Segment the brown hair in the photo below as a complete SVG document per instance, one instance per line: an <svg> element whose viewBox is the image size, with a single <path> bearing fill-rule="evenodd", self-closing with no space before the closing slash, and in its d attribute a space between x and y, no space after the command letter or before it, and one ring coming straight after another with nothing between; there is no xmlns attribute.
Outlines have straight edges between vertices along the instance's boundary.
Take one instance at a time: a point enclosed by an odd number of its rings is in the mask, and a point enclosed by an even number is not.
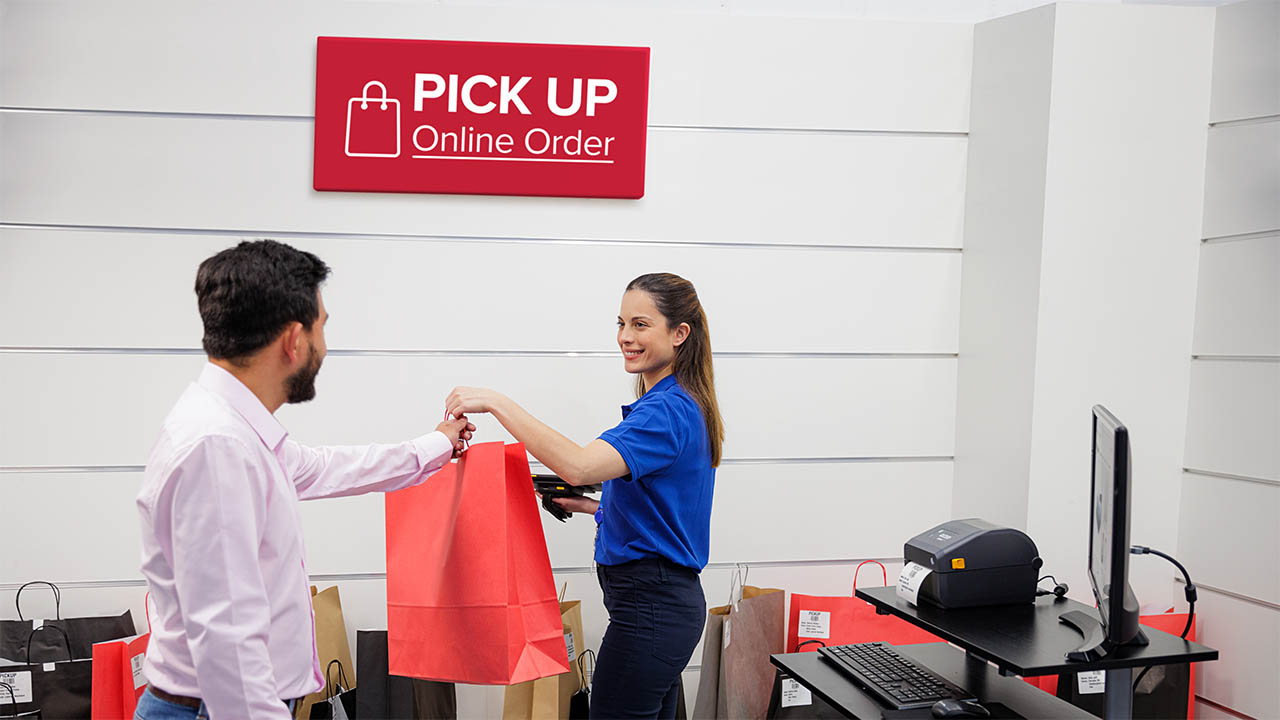
<svg viewBox="0 0 1280 720"><path fill-rule="evenodd" d="M626 289L647 292L671 329L685 322L690 326L690 334L682 344L676 347L673 372L678 383L695 401L702 411L707 431L713 467L719 467L724 437L724 423L718 407L714 383L711 345L707 319L693 284L681 277L668 273L653 273L639 276L629 283ZM646 391L643 375L637 375L636 396L643 395Z"/></svg>

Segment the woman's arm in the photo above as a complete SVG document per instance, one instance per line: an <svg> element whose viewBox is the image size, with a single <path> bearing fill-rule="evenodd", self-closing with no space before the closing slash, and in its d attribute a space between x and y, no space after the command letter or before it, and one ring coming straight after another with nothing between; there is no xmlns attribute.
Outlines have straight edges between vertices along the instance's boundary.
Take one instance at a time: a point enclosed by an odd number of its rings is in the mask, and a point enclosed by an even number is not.
<svg viewBox="0 0 1280 720"><path fill-rule="evenodd" d="M530 454L570 485L583 485L596 484L628 474L627 465L616 449L608 443L598 439L583 447L539 420L508 397L486 388L458 387L453 390L445 402L448 412L455 417L471 413L491 413L517 441L523 443Z"/></svg>

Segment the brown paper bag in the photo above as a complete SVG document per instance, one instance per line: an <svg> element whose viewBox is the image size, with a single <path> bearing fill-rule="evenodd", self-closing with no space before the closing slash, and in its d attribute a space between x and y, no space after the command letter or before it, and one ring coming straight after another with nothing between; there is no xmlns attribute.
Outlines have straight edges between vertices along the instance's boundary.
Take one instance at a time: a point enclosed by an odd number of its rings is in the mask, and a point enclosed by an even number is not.
<svg viewBox="0 0 1280 720"><path fill-rule="evenodd" d="M334 586L320 592L312 585L312 595L316 635L316 646L321 668L327 668L332 661L339 660L352 687L343 688L348 691L356 687L355 665L352 663L347 632L341 606L338 587ZM311 706L336 692L328 687L330 680L326 679L326 687L306 697L298 704L295 717L301 720L310 718ZM337 682L336 676L332 681Z"/></svg>
<svg viewBox="0 0 1280 720"><path fill-rule="evenodd" d="M581 676L577 669L577 655L584 650L583 628L580 601L560 602L560 609L569 663L573 671L559 675L509 686L505 691L503 709L503 720L568 720L571 697L581 688Z"/></svg>
<svg viewBox="0 0 1280 720"><path fill-rule="evenodd" d="M783 652L785 632L784 590L744 586L740 602L709 609L705 633L699 683L693 715L696 720L763 719L767 713L776 672L770 661L770 655Z"/></svg>

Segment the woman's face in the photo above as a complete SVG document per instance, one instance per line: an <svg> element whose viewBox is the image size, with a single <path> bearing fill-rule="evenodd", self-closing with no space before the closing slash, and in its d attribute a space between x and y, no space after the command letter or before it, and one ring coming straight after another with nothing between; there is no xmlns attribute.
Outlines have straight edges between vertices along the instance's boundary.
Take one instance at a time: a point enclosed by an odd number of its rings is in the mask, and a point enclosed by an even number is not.
<svg viewBox="0 0 1280 720"><path fill-rule="evenodd" d="M626 372L634 374L649 373L662 370L674 361L676 347L686 340L689 330L684 323L675 329L671 329L647 292L640 290L631 290L624 293L618 319L618 344L623 354Z"/></svg>

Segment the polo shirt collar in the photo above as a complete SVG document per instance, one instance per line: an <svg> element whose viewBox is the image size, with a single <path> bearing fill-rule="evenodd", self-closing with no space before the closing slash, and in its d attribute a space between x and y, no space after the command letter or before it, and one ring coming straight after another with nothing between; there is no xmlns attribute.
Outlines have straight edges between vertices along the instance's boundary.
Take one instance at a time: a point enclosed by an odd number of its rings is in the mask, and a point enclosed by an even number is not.
<svg viewBox="0 0 1280 720"><path fill-rule="evenodd" d="M206 363L196 383L225 400L254 430L267 448L275 452L289 433L252 391L227 370L213 363Z"/></svg>
<svg viewBox="0 0 1280 720"><path fill-rule="evenodd" d="M629 404L622 406L622 412L624 420L628 416L633 409L647 398L653 394L667 391L676 386L676 382L674 372L661 380L652 388L648 389L640 398Z"/></svg>

